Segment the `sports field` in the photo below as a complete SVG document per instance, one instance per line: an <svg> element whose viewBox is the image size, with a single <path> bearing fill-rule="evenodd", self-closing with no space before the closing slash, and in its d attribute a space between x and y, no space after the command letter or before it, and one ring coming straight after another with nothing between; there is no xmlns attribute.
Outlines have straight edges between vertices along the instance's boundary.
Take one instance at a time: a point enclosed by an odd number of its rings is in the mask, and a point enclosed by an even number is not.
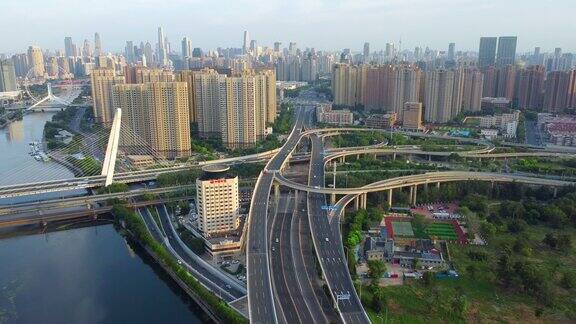
<svg viewBox="0 0 576 324"><path fill-rule="evenodd" d="M413 237L414 235L412 228L411 223L406 221L393 221L392 224L394 236Z"/></svg>
<svg viewBox="0 0 576 324"><path fill-rule="evenodd" d="M458 239L458 235L456 233L452 224L448 223L432 223L425 228L425 232L431 237L435 237L440 239L453 241Z"/></svg>

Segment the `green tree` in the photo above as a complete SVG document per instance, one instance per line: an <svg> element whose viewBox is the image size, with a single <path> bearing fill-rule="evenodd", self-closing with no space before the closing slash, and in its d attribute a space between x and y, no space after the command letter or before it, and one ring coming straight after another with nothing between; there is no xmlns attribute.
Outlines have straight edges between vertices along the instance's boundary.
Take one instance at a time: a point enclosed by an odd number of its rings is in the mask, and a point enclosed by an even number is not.
<svg viewBox="0 0 576 324"><path fill-rule="evenodd" d="M375 280L380 279L386 271L386 266L383 261L379 260L369 260L368 263L369 270L368 273L369 277Z"/></svg>
<svg viewBox="0 0 576 324"><path fill-rule="evenodd" d="M379 287L376 287L373 292L372 297L372 307L375 311L379 313L383 311L385 309L386 303L386 297L383 289Z"/></svg>

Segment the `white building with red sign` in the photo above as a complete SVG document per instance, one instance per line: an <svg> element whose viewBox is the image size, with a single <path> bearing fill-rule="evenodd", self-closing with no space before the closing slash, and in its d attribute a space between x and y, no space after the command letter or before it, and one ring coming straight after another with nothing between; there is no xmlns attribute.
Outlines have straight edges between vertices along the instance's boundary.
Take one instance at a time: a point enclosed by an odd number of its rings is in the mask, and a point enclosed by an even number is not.
<svg viewBox="0 0 576 324"><path fill-rule="evenodd" d="M196 180L198 220L198 229L204 237L208 238L216 234L220 234L236 230L239 225L239 202L238 177L226 174L230 167L213 165L203 167L204 174Z"/></svg>

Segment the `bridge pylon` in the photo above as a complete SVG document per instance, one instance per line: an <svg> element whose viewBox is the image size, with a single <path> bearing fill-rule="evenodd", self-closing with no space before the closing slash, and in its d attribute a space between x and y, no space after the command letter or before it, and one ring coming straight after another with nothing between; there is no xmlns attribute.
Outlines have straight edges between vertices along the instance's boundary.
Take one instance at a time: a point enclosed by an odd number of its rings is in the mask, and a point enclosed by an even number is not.
<svg viewBox="0 0 576 324"><path fill-rule="evenodd" d="M122 112L120 108L117 108L114 117L106 150L106 154L105 156L101 174L102 176L106 176L105 186L112 184L119 142L121 125L121 118Z"/></svg>

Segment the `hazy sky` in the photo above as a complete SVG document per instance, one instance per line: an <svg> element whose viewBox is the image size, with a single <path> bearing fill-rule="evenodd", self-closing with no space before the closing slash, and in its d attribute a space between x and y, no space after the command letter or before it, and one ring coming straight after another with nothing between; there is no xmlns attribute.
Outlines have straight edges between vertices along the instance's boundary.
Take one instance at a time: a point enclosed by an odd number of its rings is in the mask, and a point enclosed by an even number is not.
<svg viewBox="0 0 576 324"><path fill-rule="evenodd" d="M440 49L446 49L449 42L455 42L457 50L477 50L479 36L518 35L518 52L533 50L533 46L541 46L543 51L553 51L553 47L562 47L565 52L576 51L576 0L300 0L42 0L0 0L0 53L24 52L29 44L55 49L64 47L63 38L70 35L79 47L87 37L93 44L93 32L100 32L104 50L113 52L122 50L126 40L133 40L137 45L142 40L156 44L156 28L162 25L173 47L179 49L182 36L189 36L195 48L241 47L243 30L248 30L252 39L258 40L259 45L270 46L276 41L281 41L286 47L289 41L296 41L299 47L314 47L318 49L336 49L349 48L360 51L365 41L370 42L372 51L382 49L387 42L397 43L401 37L403 48L412 48L417 45Z"/></svg>

